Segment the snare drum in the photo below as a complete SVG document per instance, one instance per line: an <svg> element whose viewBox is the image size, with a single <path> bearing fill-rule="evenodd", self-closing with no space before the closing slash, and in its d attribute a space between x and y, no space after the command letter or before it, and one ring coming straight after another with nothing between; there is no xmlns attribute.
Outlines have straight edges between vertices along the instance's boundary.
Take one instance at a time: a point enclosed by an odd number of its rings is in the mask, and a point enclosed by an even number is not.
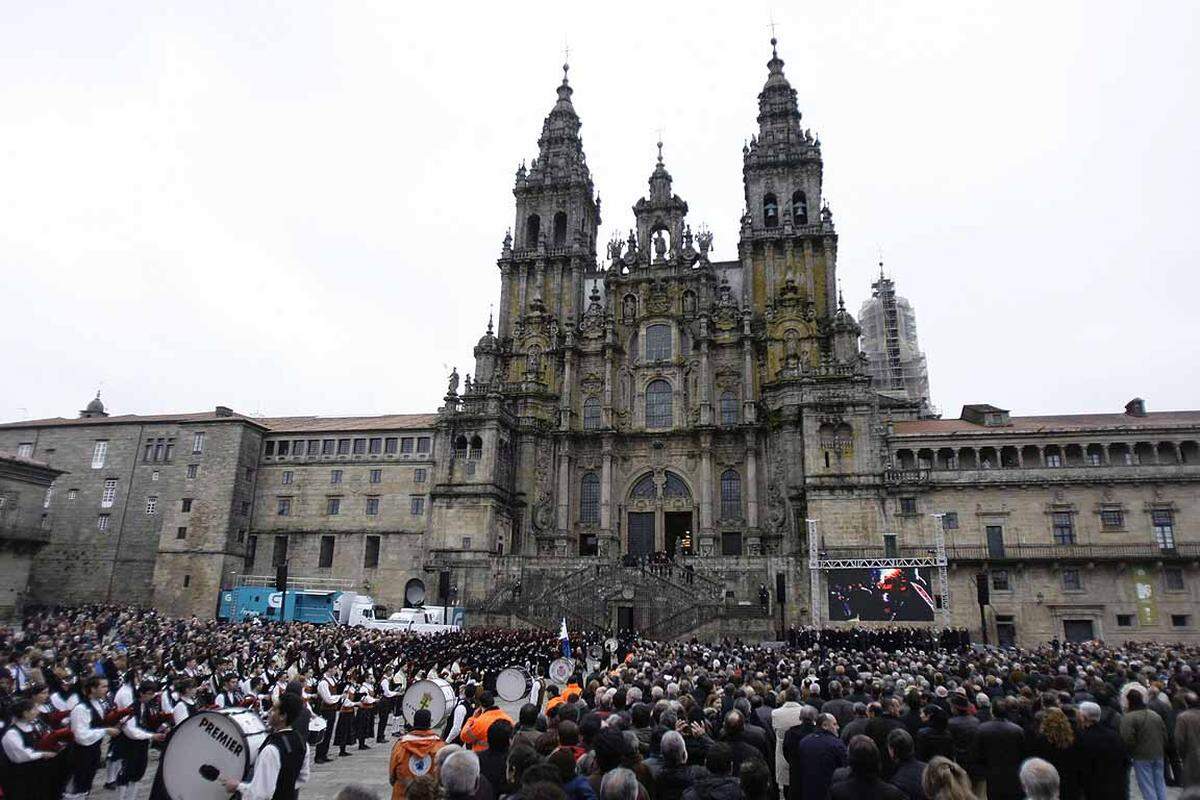
<svg viewBox="0 0 1200 800"><path fill-rule="evenodd" d="M502 700L508 702L523 702L528 700L532 693L534 684L532 676L526 669L516 666L511 666L500 672L496 681L496 694Z"/></svg>
<svg viewBox="0 0 1200 800"><path fill-rule="evenodd" d="M311 714L309 720L307 744L312 745L318 745L323 739L328 724L322 716L315 714Z"/></svg>
<svg viewBox="0 0 1200 800"><path fill-rule="evenodd" d="M423 708L429 710L431 717L431 728L437 729L454 710L458 701L451 684L443 679L437 677L413 682L406 690L402 699L402 714L408 724L413 726L415 712Z"/></svg>
<svg viewBox="0 0 1200 800"><path fill-rule="evenodd" d="M565 686L569 681L572 675L575 666L572 660L565 658L559 658L551 663L548 670L549 676L552 681L560 686Z"/></svg>
<svg viewBox="0 0 1200 800"><path fill-rule="evenodd" d="M247 709L237 708L215 711L206 711L195 714L176 727L172 734L163 758L163 779L168 796L173 800L228 800L228 794L220 782L206 780L200 773L200 768L207 765L217 769L221 775L235 777L243 780L249 776L251 768L268 735L267 726L257 714Z"/></svg>

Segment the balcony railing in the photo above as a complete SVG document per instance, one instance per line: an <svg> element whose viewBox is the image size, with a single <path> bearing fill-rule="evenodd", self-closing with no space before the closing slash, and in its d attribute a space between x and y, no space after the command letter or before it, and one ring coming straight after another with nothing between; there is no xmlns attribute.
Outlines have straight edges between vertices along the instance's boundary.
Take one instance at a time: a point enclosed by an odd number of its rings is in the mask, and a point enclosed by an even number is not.
<svg viewBox="0 0 1200 800"><path fill-rule="evenodd" d="M1200 558L1200 542L1177 542L1174 547L1164 548L1154 543L1104 543L1040 544L1006 543L1003 548L993 548L983 544L947 544L946 549L947 561L1043 561L1066 560L1080 561L1163 560L1190 560ZM886 558L884 546L825 547L821 552L823 558L834 559L863 558ZM892 557L908 558L933 555L933 546L900 546Z"/></svg>

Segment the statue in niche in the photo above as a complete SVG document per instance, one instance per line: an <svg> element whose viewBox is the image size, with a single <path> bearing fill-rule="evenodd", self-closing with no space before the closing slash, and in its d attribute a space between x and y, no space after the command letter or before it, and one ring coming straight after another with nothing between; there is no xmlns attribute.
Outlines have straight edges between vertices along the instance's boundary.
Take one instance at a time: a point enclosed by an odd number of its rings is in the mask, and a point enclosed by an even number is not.
<svg viewBox="0 0 1200 800"><path fill-rule="evenodd" d="M667 247L666 240L663 231L659 230L655 236L654 245L656 261L660 262L664 261L666 257Z"/></svg>
<svg viewBox="0 0 1200 800"><path fill-rule="evenodd" d="M624 243L618 236L608 243L608 255L611 263L615 265L621 261Z"/></svg>
<svg viewBox="0 0 1200 800"><path fill-rule="evenodd" d="M448 395L457 395L460 379L456 367L453 368L449 378L448 391Z"/></svg>
<svg viewBox="0 0 1200 800"><path fill-rule="evenodd" d="M685 291L682 300L682 310L684 315L694 315L696 312L696 296L694 292L690 291Z"/></svg>
<svg viewBox="0 0 1200 800"><path fill-rule="evenodd" d="M527 372L535 376L540 374L541 368L541 350L536 344L528 350L526 361L526 366Z"/></svg>
<svg viewBox="0 0 1200 800"><path fill-rule="evenodd" d="M467 374L464 381L465 389L465 394L471 394L473 390L471 375Z"/></svg>
<svg viewBox="0 0 1200 800"><path fill-rule="evenodd" d="M787 367L795 367L799 365L800 356L799 343L799 333L794 329L788 329L785 333L784 343L785 363Z"/></svg>
<svg viewBox="0 0 1200 800"><path fill-rule="evenodd" d="M633 322L637 316L637 298L631 294L624 297L622 309L622 318L624 322L629 323Z"/></svg>

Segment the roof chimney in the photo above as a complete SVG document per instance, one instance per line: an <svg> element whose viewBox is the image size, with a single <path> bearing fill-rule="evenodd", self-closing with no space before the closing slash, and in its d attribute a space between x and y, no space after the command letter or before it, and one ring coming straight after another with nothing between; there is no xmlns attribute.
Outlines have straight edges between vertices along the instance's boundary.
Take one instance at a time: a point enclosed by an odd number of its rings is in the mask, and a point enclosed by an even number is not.
<svg viewBox="0 0 1200 800"><path fill-rule="evenodd" d="M1137 397L1129 401L1125 406L1125 414L1136 417L1145 417L1147 413L1144 399Z"/></svg>
<svg viewBox="0 0 1200 800"><path fill-rule="evenodd" d="M218 417L233 417L233 410L228 407L219 405L215 407L215 415Z"/></svg>

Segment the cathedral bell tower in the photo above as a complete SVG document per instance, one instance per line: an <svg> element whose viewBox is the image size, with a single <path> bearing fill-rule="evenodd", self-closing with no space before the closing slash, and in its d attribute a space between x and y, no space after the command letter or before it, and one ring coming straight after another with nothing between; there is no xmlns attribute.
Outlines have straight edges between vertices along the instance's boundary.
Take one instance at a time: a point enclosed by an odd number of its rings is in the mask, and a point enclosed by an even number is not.
<svg viewBox="0 0 1200 800"><path fill-rule="evenodd" d="M511 337L518 320L540 301L544 313L561 320L578 317L583 311L583 271L594 268L597 230L600 223L600 202L595 192L579 132L581 124L571 99L573 91L567 79L568 65L563 65L563 81L557 89L557 101L545 119L538 142L539 154L527 168L523 161L515 174L515 226L506 237L499 265L502 275L502 293L498 336L502 341Z"/></svg>

